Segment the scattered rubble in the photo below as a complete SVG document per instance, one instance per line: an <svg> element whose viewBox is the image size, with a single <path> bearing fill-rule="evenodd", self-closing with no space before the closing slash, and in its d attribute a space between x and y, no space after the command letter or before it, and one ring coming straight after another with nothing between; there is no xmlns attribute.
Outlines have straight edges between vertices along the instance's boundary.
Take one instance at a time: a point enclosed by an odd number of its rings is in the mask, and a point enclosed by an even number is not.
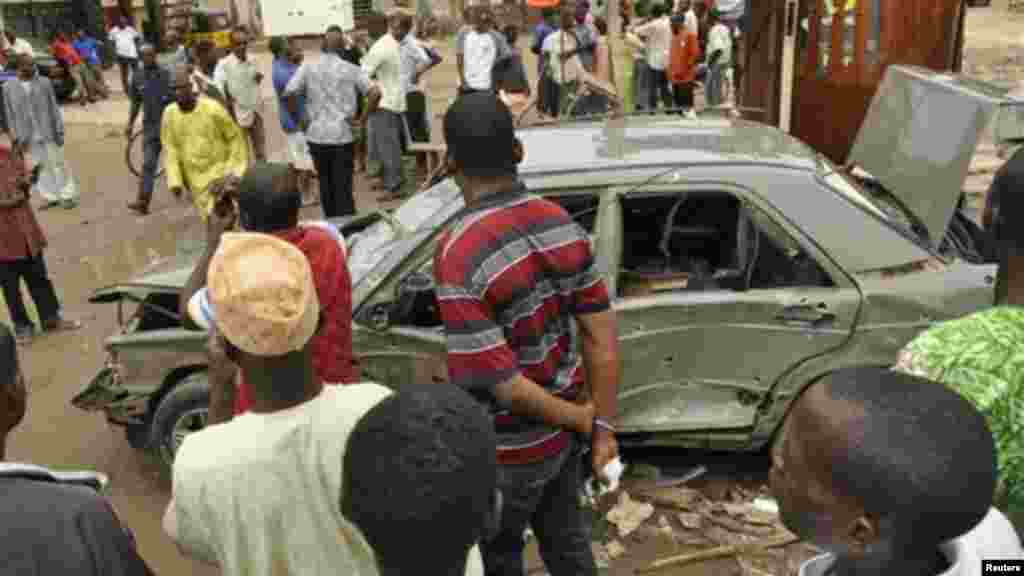
<svg viewBox="0 0 1024 576"><path fill-rule="evenodd" d="M606 548L608 557L613 560L617 559L621 557L626 553L626 549L621 543L616 540L613 540L607 544Z"/></svg>
<svg viewBox="0 0 1024 576"><path fill-rule="evenodd" d="M654 514L654 506L648 503L637 502L632 499L626 490L621 490L618 504L607 513L607 521L617 526L620 535L624 537L635 531L640 525Z"/></svg>

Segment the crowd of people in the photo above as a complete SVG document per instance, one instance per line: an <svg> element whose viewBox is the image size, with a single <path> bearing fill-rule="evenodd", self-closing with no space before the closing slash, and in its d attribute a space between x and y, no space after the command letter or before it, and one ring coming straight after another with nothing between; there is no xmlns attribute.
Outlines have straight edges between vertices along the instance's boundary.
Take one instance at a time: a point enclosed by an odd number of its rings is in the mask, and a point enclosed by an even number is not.
<svg viewBox="0 0 1024 576"><path fill-rule="evenodd" d="M433 267L447 350L449 383L409 382L392 389L360 379L352 348L352 294L345 240L328 221L301 222L304 188L317 173L325 218L356 213L351 183L362 153L381 166L380 190L390 199L401 189L403 147L430 131L422 76L441 59L429 42L412 35L413 16L400 10L391 15L389 32L367 47L333 26L325 32L320 57L307 63L293 41L275 38L272 79L289 156L287 163L267 163L259 74L248 55L246 30L233 31L231 53L221 60L207 43L163 63L149 44L123 53L132 105L127 134L142 113L145 162L134 211L147 214L161 155L173 195L189 193L206 227L207 243L178 303L186 328L207 331L210 425L186 438L174 458L171 500L163 518L163 530L184 554L218 567L226 575L347 574L524 574L524 531L533 529L546 570L557 576L597 575L589 525L579 495L588 476L608 482L607 468L618 456L615 421L620 370L616 315L587 235L560 206L530 193L517 174L526 150L516 135L515 96L531 90L516 44L515 26L496 33L492 14L484 7L456 40L460 90L443 119L447 166L467 205L438 240ZM895 368L848 368L825 375L801 392L773 444L770 483L786 528L824 551L801 566L800 575L855 574L967 575L980 573L982 560L1024 559L1018 532L993 504L1021 495L1014 337L1006 328L1024 299L1024 242L1005 221L1021 200L1005 193L999 203L1001 306L927 331L909 345ZM45 331L78 329L79 323L65 318L42 258L46 242L29 200L34 189L49 203L66 203L73 182L63 165L64 126L48 79L37 76L30 53L18 53L18 81L3 85L12 146L0 148L0 278L15 330L0 326L0 512L13 519L0 549L0 562L15 574L152 574L111 505L83 481L24 463L3 462L5 441L27 410L27 387L17 348L37 332L22 305L17 283L25 277ZM702 20L681 0L670 18L655 6L654 19L629 27L637 39L645 105L692 110ZM616 84L603 21L568 9L533 47L546 57L536 92L548 107L579 81ZM705 91L715 95L727 81L732 31L721 31L711 11ZM1006 173L997 186L1012 186L1016 173Z"/></svg>

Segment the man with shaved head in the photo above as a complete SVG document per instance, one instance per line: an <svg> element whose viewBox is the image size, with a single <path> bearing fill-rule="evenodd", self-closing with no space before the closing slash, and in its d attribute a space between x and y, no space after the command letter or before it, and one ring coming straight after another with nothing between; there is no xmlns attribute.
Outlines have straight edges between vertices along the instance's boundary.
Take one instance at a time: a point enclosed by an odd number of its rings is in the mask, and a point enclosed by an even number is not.
<svg viewBox="0 0 1024 576"><path fill-rule="evenodd" d="M32 164L40 166L41 172L35 188L44 200L43 210L60 205L69 210L78 206L78 188L65 159L64 148L65 129L62 112L58 106L53 86L49 78L39 75L32 55L22 53L17 55L17 80L6 81L2 86L8 130L16 152L23 156L30 155Z"/></svg>
<svg viewBox="0 0 1024 576"><path fill-rule="evenodd" d="M883 368L856 368L837 371L812 384L796 402L773 448L771 483L786 528L827 553L807 561L800 569L799 576L860 575L963 576L981 574L984 560L1024 559L1018 536L1005 516L992 507L996 478L995 444L983 415L961 396L939 383Z"/></svg>
<svg viewBox="0 0 1024 576"><path fill-rule="evenodd" d="M146 43L140 50L143 66L133 75L132 82L130 119L125 132L126 138L131 138L135 123L141 108L143 112L143 148L144 152L143 173L139 183L138 195L136 201L128 205L129 209L141 215L148 214L156 179L162 147L160 134L163 111L173 100L171 89L171 71L158 64L155 46Z"/></svg>
<svg viewBox="0 0 1024 576"><path fill-rule="evenodd" d="M254 61L248 57L249 34L243 27L234 29L231 36L232 42L231 52L219 62L214 73L215 83L224 91L229 111L239 124L250 141L252 155L258 162L266 159L265 135L260 90L260 84L263 78L263 73L259 71Z"/></svg>
<svg viewBox="0 0 1024 576"><path fill-rule="evenodd" d="M244 133L221 104L207 97L198 95L192 82L188 65L178 65L175 69L173 87L176 102L166 107L161 122L161 138L165 156L165 165L168 188L179 199L187 188L204 223L217 202L209 190L210 184L229 175L242 176L249 164L249 152Z"/></svg>

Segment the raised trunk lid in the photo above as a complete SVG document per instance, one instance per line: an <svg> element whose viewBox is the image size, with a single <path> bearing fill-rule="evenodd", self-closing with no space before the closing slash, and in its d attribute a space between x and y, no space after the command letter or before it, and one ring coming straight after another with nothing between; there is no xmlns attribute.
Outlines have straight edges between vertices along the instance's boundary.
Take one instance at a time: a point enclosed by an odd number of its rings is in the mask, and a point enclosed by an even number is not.
<svg viewBox="0 0 1024 576"><path fill-rule="evenodd" d="M963 76L936 72L918 67L893 65L888 68L875 94L847 161L871 174L917 218L927 231L931 245L937 247L945 235L962 192L962 187L979 142L990 137L998 145L1024 136L1024 101L1009 97L1009 89Z"/></svg>

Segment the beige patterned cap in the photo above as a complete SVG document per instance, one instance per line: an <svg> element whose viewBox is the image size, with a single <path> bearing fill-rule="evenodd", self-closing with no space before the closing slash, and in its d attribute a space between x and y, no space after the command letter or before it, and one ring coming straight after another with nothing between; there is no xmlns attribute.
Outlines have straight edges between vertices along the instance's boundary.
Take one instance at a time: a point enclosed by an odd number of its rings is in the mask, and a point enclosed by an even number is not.
<svg viewBox="0 0 1024 576"><path fill-rule="evenodd" d="M304 254L292 244L270 235L240 232L223 234L219 247L210 262L207 278L207 287L197 293L188 304L189 314L197 324L207 329L214 324L228 341L244 352L259 356L282 356L302 349L316 332L319 320L320 308L309 264Z"/></svg>

